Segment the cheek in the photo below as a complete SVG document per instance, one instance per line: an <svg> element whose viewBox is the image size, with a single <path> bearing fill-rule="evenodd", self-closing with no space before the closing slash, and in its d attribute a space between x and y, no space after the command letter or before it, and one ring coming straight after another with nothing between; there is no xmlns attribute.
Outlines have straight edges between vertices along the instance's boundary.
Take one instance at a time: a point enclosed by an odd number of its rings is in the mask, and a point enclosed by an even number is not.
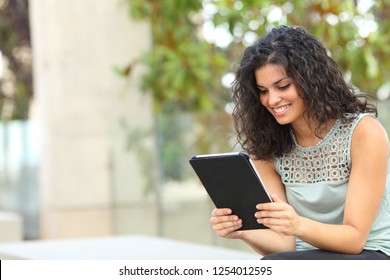
<svg viewBox="0 0 390 280"><path fill-rule="evenodd" d="M298 100L303 100L303 99L298 93L297 88L296 90L295 86L292 86L290 90L288 91L287 95L289 99L297 101Z"/></svg>

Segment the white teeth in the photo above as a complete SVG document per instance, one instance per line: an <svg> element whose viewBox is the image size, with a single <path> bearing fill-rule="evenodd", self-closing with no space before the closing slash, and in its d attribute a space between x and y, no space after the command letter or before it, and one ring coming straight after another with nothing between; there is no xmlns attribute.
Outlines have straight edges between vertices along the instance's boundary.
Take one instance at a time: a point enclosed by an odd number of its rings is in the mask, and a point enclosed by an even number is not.
<svg viewBox="0 0 390 280"><path fill-rule="evenodd" d="M289 106L290 105L286 105L286 106L279 107L277 108L273 108L273 110L277 113L281 113L287 110Z"/></svg>

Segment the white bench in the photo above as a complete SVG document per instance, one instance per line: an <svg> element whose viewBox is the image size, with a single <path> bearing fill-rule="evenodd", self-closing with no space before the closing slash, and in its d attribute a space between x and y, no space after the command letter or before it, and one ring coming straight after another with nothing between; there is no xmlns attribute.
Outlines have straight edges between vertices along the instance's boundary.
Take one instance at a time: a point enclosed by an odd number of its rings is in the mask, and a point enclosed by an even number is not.
<svg viewBox="0 0 390 280"><path fill-rule="evenodd" d="M0 243L21 241L23 237L23 224L21 215L17 213L0 211Z"/></svg>
<svg viewBox="0 0 390 280"><path fill-rule="evenodd" d="M27 241L15 243L0 244L0 259L53 260L157 260L216 260L220 259L225 260L259 260L261 256L253 252L249 252L193 243L182 241L149 236L135 235L128 236L116 236L74 239L58 240L47 240Z"/></svg>

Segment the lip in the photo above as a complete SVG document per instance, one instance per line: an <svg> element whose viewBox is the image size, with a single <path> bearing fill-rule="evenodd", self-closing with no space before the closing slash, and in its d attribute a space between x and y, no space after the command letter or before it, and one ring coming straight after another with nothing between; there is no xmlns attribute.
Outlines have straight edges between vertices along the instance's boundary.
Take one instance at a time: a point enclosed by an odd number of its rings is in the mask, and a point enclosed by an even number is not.
<svg viewBox="0 0 390 280"><path fill-rule="evenodd" d="M287 112L291 105L292 104L288 104L284 105L275 107L272 107L273 112L274 114L280 116L278 115L282 115L286 112Z"/></svg>

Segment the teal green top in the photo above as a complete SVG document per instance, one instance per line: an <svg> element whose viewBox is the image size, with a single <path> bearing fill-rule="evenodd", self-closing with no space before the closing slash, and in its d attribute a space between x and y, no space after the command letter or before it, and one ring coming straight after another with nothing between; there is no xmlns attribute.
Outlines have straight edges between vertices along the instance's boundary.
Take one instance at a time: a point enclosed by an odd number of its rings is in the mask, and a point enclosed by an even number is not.
<svg viewBox="0 0 390 280"><path fill-rule="evenodd" d="M302 147L297 144L295 137L292 132L295 143L294 149L290 152L282 156L275 159L275 163L276 169L282 180L285 186L288 201L294 208L299 215L324 223L331 224L343 224L344 207L348 186L349 177L351 169L351 154L350 154L352 135L356 126L362 118L370 114L360 114L351 122L344 122L340 119L336 121L333 127L328 133L318 144L313 147ZM388 164L386 185L384 195L377 215L364 248L370 250L379 250L390 256L390 164ZM307 243L297 238L296 241L297 250L313 249L314 247Z"/></svg>

